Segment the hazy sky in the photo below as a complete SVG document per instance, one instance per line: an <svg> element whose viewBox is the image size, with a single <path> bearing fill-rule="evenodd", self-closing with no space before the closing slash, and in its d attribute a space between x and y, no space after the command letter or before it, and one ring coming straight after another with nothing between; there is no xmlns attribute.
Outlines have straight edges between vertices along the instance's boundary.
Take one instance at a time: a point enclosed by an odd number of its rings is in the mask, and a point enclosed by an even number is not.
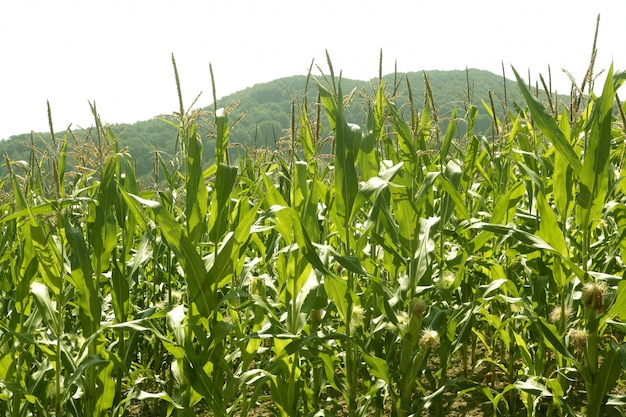
<svg viewBox="0 0 626 417"><path fill-rule="evenodd" d="M178 107L170 53L175 55L187 106L201 92L200 106L212 103L209 63L213 65L218 98L249 86L281 77L306 73L312 60L326 71L325 49L329 51L336 71L342 70L345 78L369 79L377 76L381 48L384 73L393 72L395 61L399 71L478 68L501 74L503 62L509 77L511 64L523 75L547 74L548 64L552 70L553 83L563 94L569 91L569 80L560 68L566 68L580 81L588 65L597 15L601 16L596 70L608 69L612 61L617 69L626 69L626 0L620 0L472 0L387 0L369 1L321 0L315 1L257 0L0 0L0 139L25 132L47 130L46 100L50 100L55 130L64 130L71 122L74 127L91 125L89 101L95 101L104 123L132 122L171 112Z"/></svg>

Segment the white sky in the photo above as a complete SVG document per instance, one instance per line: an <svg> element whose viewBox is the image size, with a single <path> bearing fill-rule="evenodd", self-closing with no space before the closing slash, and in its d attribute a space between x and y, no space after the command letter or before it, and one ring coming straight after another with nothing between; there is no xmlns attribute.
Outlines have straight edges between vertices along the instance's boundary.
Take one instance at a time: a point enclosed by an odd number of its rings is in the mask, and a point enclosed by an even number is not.
<svg viewBox="0 0 626 417"><path fill-rule="evenodd" d="M342 71L345 78L368 79L378 76L379 54L383 49L383 73L393 72L395 61L399 71L478 68L501 74L502 62L511 78L510 64L522 74L546 74L551 65L553 83L561 93L569 92L569 80L560 68L567 68L580 81L588 65L597 15L601 14L596 70L608 69L612 61L616 69L626 69L626 0L446 0L381 0L375 1L321 0L315 1L259 0L0 0L0 139L22 133L47 130L46 100L50 100L55 130L62 130L70 124L86 127L92 123L88 101L95 101L104 123L133 122L176 110L178 106L170 54L175 53L186 106L201 92L200 106L212 103L209 63L213 65L218 98L252 85L281 77L306 73L312 60L327 72L324 50L329 51L336 72Z"/></svg>

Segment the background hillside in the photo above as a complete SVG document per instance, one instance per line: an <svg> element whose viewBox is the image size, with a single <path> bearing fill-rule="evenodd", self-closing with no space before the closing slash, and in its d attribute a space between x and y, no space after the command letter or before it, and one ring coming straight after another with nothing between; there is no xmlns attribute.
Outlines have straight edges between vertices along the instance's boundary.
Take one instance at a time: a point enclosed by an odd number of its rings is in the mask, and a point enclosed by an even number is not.
<svg viewBox="0 0 626 417"><path fill-rule="evenodd" d="M273 149L287 136L291 121L292 103L297 107L303 102L305 94L309 104L317 101L317 90L314 79L310 79L308 86L306 76L292 76L256 85L219 99L216 106L230 108L229 120L231 124L238 119L236 126L231 130L229 142L236 147L265 147ZM488 135L491 128L491 120L483 104L490 104L490 93L497 115L503 116L505 95L509 106L519 101L518 88L514 82L487 71L471 69L465 71L428 71L427 73L439 119L445 125L454 107L458 108L459 116L463 115L469 102L480 108L475 131ZM137 164L137 174L145 179L152 171L155 149L166 157L173 154L176 148L177 129L160 118L155 118L130 124L115 124L108 126L114 134L120 138L120 145L129 149ZM425 96L425 79L424 72L388 74L383 77L389 92L394 92L394 100L403 111L408 112L408 108L402 107L409 99L409 84L414 102L418 104L418 109L422 109ZM378 80L362 81L342 79L343 94L354 93L346 114L350 123L364 124L368 99L372 97ZM50 139L49 133L33 134L16 135L0 143L0 152L6 153L11 160L28 160L32 148L45 149ZM202 133L209 143L205 147L205 156L212 159L214 151L208 129ZM89 129L71 132L84 138L89 136ZM322 112L322 136L327 132L325 116ZM315 77L321 83L328 82L322 77ZM208 117L203 125L208 126L212 117ZM106 113L101 117L106 122ZM65 132L58 132L60 138Z"/></svg>

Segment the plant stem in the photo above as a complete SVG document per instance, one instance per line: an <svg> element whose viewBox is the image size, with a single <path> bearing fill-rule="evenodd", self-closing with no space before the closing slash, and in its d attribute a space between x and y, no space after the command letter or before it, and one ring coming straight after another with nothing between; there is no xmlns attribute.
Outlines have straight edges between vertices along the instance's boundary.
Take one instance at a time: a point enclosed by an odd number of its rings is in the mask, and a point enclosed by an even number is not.
<svg viewBox="0 0 626 417"><path fill-rule="evenodd" d="M348 272L348 289L347 300L348 302L346 324L346 372L348 392L348 411L349 417L355 417L357 408L356 397L357 388L356 363L356 357L355 346L352 340L353 303L352 296L355 290L354 285L354 276L352 272ZM347 250L349 250L349 244L346 243Z"/></svg>

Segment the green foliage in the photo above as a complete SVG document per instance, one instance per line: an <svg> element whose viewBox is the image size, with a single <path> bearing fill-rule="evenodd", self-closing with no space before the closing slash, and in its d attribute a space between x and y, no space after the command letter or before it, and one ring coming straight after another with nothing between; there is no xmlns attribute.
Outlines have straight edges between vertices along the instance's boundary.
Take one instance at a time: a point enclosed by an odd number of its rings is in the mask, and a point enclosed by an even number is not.
<svg viewBox="0 0 626 417"><path fill-rule="evenodd" d="M237 146L240 151L230 150L243 155L241 147L284 149L286 145L292 118L290 105L292 101L299 104L316 102L318 92L314 89L307 89L307 76L292 76L256 85L219 99L215 108L227 109L231 121L236 127L230 134L230 143ZM505 82L510 96L515 90L514 82L485 71L472 69L466 71L428 71L439 116L445 129L455 107L462 108L469 103L477 104L488 100L488 91L493 91L497 99L497 111L505 111L506 107L512 104L512 97L505 97ZM178 134L175 124L168 123L159 117L130 124L113 124L107 127L115 134L121 148L126 148L134 157L137 177L146 185L154 182L156 152L164 153L166 161L175 158ZM33 141L30 134L17 135L0 142L0 152L5 153L14 161L28 161L31 143L44 155L51 158L54 153L50 148L51 133L36 133ZM394 85L393 100L399 110L408 107L409 97L408 84L412 87L411 95L416 98L424 98L426 93L423 81L423 73L387 74L382 80ZM215 137L212 133L214 106L196 112L198 127L203 143L203 158L209 160L215 157L216 148ZM73 155L82 152L94 153L92 149L81 147L84 143L78 136L83 136L93 128L72 130L66 140L71 167L78 164L72 160ZM343 91L354 93L355 97L371 95L376 87L377 80L363 81L342 79ZM318 122L316 115L311 114L311 133L313 142L321 142L330 132L328 123L323 118ZM361 106L356 105L345 108L346 118L350 123L364 125L366 117ZM491 131L492 121L487 113L480 113L475 124L476 130L487 134ZM463 125L456 124L456 128L465 129ZM324 152L329 153L330 149L325 147ZM159 175L158 182L164 178Z"/></svg>
<svg viewBox="0 0 626 417"><path fill-rule="evenodd" d="M6 154L0 222L0 376L0 414L8 416L47 415L87 416L134 415L137 404L163 404L166 415L236 416L262 412L279 416L349 415L440 416L486 406L495 415L601 416L613 406L624 412L619 391L626 366L626 298L625 271L626 201L622 177L625 127L614 103L625 74L610 70L601 93L573 96L579 108L555 107L553 92L547 92L547 107L516 73L517 89L507 85L507 97L498 108L493 92L477 107L466 78L475 77L476 90L485 74L468 71L446 81L468 93L450 110L435 105L448 101L437 72L374 80L367 88L335 76L329 59L330 77L288 79L294 92L271 83L244 91L248 99L273 113L262 115L268 123L281 123L283 139L272 150L246 146L235 152L231 145L245 125L239 114L246 106L185 109L174 59L179 111L148 124L161 127L172 138L138 154L113 127L103 125L93 105L94 128L78 132L54 133L51 114L49 142L28 136L30 154L21 162ZM148 178L141 179L139 161L154 155ZM289 117L279 121L279 106ZM512 99L514 89L524 101ZM484 116L490 128L480 128Z"/></svg>

